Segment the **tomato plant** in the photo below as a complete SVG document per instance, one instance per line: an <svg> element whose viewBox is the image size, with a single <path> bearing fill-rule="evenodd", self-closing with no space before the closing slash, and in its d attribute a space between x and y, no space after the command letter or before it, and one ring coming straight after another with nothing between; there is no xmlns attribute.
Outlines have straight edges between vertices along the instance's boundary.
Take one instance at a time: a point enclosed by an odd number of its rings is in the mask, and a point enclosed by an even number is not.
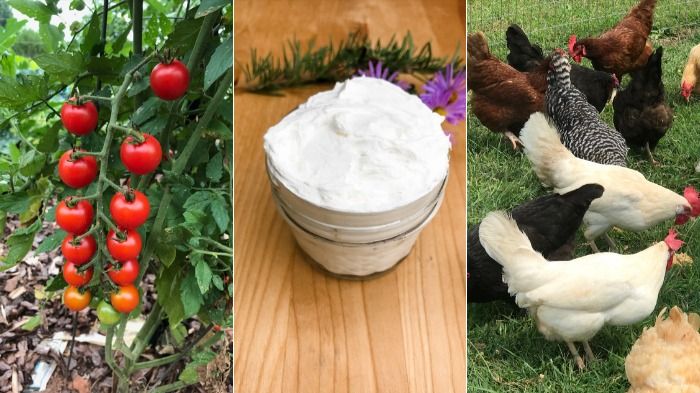
<svg viewBox="0 0 700 393"><path fill-rule="evenodd" d="M133 284L136 280L138 276L139 272L139 265L136 259L130 259L120 263L118 267L107 265L107 269L108 275L113 282L119 286L123 286Z"/></svg>
<svg viewBox="0 0 700 393"><path fill-rule="evenodd" d="M80 136L86 135L92 132L97 127L98 121L98 113L97 108L93 102L89 101L81 104L77 103L75 99L71 99L62 105L60 113L61 121L65 128L71 133Z"/></svg>
<svg viewBox="0 0 700 393"><path fill-rule="evenodd" d="M110 204L110 214L118 227L126 229L134 229L146 222L150 212L150 205L147 197L142 192L135 190L128 190L124 193L118 191L112 198Z"/></svg>
<svg viewBox="0 0 700 393"><path fill-rule="evenodd" d="M173 391L197 382L197 370L224 332L213 332L214 325L230 326L233 288L225 278L232 275L232 89L232 7L229 1L207 0L184 2L170 0L87 3L90 15L67 30L49 23L61 17L55 1L37 1L16 10L40 24L46 52L22 60L8 48L0 62L0 131L6 128L13 138L9 144L0 143L0 225L10 218L20 225L6 240L0 260L0 270L13 268L32 250L35 238L43 239L34 253L46 253L60 247L66 262L65 272L45 283L47 293L63 293L67 310L82 309L80 301L94 297L106 337L105 362L114 372L116 392L136 391L130 378L139 370L179 363L174 369L183 371L161 391ZM143 359L155 334L164 334L176 347L176 355ZM130 318L123 313L132 306L146 321L129 348L124 343L124 332ZM197 320L197 332L182 331L182 324ZM47 224L56 221L62 230L46 234ZM64 276L74 284L82 283L91 271L93 276L79 288L67 285ZM142 286L144 276L154 277L154 285ZM156 329L164 321L168 329Z"/></svg>
<svg viewBox="0 0 700 393"><path fill-rule="evenodd" d="M57 206L55 211L56 221L57 225L67 232L76 235L84 234L90 227L93 221L94 215L94 211L90 202L83 200L74 201L70 197L65 200L60 202Z"/></svg>

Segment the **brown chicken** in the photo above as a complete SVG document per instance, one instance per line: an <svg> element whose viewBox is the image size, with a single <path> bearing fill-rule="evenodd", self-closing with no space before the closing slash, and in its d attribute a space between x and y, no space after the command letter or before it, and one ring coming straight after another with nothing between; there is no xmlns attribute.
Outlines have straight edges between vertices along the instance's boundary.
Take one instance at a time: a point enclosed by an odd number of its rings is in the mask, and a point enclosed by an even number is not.
<svg viewBox="0 0 700 393"><path fill-rule="evenodd" d="M613 28L594 38L587 38L577 41L575 34L569 38L569 48L570 54L575 61L580 62L582 56L591 60L593 67L597 70L613 73L620 81L623 75L644 67L653 49L651 43L648 38L652 28L654 10L657 0L642 0L639 4L630 10L628 14Z"/></svg>
<svg viewBox="0 0 700 393"><path fill-rule="evenodd" d="M668 319L664 319L665 309L658 316L654 327L646 328L640 337L635 343L625 361L626 374L631 386L629 393L697 393L700 389L700 336L698 332L700 325L700 315L693 313L685 314L677 307L672 307Z"/></svg>
<svg viewBox="0 0 700 393"><path fill-rule="evenodd" d="M468 53L467 72L467 88L472 91L470 106L472 112L483 125L493 132L502 133L511 141L515 150L520 142L518 135L524 124L532 113L544 110L544 96L547 86L546 77L551 57L546 58L540 66L529 72L520 72L492 55L483 32L468 35L467 49Z"/></svg>

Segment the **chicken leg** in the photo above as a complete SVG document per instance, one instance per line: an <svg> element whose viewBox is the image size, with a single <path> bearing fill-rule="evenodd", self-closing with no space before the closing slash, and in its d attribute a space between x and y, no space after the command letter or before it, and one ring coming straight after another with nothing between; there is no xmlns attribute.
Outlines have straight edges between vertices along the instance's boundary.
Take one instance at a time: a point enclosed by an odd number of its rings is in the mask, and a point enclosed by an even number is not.
<svg viewBox="0 0 700 393"><path fill-rule="evenodd" d="M510 131L506 131L504 134L509 140L512 144L514 150L518 150L520 145L521 148L523 145L519 137Z"/></svg>
<svg viewBox="0 0 700 393"><path fill-rule="evenodd" d="M609 247L609 251L617 253L618 251L617 245L616 244L610 236L606 233L602 235L603 236Z"/></svg>
<svg viewBox="0 0 700 393"><path fill-rule="evenodd" d="M598 253L600 252L595 242L595 239L592 239L588 241L589 244L594 253Z"/></svg>
<svg viewBox="0 0 700 393"><path fill-rule="evenodd" d="M566 341L567 346L574 357L574 358L579 369L582 370L586 367L583 360L579 354L575 346L572 342Z"/></svg>
<svg viewBox="0 0 700 393"><path fill-rule="evenodd" d="M654 158L649 145L649 144L648 140L645 145L645 150L652 165L656 166L660 165L660 163L654 159Z"/></svg>
<svg viewBox="0 0 700 393"><path fill-rule="evenodd" d="M582 342L585 352L586 360L589 362L591 362L595 360L596 358L587 340Z"/></svg>

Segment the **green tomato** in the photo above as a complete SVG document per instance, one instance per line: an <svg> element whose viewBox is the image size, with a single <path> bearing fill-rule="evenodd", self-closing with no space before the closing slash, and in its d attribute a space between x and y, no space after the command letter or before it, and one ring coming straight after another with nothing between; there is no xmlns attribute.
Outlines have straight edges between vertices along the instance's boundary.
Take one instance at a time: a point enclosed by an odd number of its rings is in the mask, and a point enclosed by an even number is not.
<svg viewBox="0 0 700 393"><path fill-rule="evenodd" d="M70 5L70 8L78 11L82 11L85 7L85 4L83 0L73 0Z"/></svg>
<svg viewBox="0 0 700 393"><path fill-rule="evenodd" d="M101 300L97 307L97 314L99 321L104 325L110 326L116 324L120 319L120 314L108 303L103 300Z"/></svg>

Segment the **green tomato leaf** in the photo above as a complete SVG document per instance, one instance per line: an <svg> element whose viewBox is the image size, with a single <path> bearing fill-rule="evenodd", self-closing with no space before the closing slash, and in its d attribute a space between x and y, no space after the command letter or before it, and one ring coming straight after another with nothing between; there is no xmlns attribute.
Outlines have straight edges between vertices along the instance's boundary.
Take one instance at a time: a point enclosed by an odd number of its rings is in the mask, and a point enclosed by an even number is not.
<svg viewBox="0 0 700 393"><path fill-rule="evenodd" d="M30 150L20 158L20 173L24 176L32 176L40 172L44 165L46 156L42 153Z"/></svg>
<svg viewBox="0 0 700 393"><path fill-rule="evenodd" d="M159 242L156 247L156 254L158 258L164 265L168 267L172 264L176 257L177 252L175 247L170 244L161 243Z"/></svg>
<svg viewBox="0 0 700 393"><path fill-rule="evenodd" d="M227 210L228 205L224 197L219 194L215 194L215 197L212 199L210 204L213 218L221 232L226 232L230 221L231 212Z"/></svg>
<svg viewBox="0 0 700 393"><path fill-rule="evenodd" d="M212 278L212 282L213 286L217 288L218 290L223 291L224 289L224 284L222 278L219 276L213 276Z"/></svg>
<svg viewBox="0 0 700 393"><path fill-rule="evenodd" d="M146 90L150 87L150 79L147 75L131 85L127 92L128 97L133 97Z"/></svg>
<svg viewBox="0 0 700 393"><path fill-rule="evenodd" d="M62 290L68 286L68 285L64 278L62 274L57 274L48 280L47 283L45 290L51 292Z"/></svg>
<svg viewBox="0 0 700 393"><path fill-rule="evenodd" d="M40 195L30 195L23 191L24 192L20 192L12 194L6 194L0 195L0 210L10 213L18 214L29 209L31 205L42 199Z"/></svg>
<svg viewBox="0 0 700 393"><path fill-rule="evenodd" d="M63 83L70 83L78 74L82 72L85 66L85 59L82 54L74 53L63 52L54 54L48 53L39 55L33 59L50 77L58 80Z"/></svg>
<svg viewBox="0 0 700 393"><path fill-rule="evenodd" d="M35 235L41 227L41 220L35 220L35 222L28 227L18 229L7 239L6 244L8 246L9 250L7 254L2 260L3 262L0 266L0 272L11 268L21 261L24 257L31 249Z"/></svg>
<svg viewBox="0 0 700 393"><path fill-rule="evenodd" d="M207 262L203 259L200 259L195 267L195 274L197 282L199 289L202 294L206 294L209 290L212 282L212 278L213 274Z"/></svg>
<svg viewBox="0 0 700 393"><path fill-rule="evenodd" d="M49 23L52 15L54 15L52 9L38 1L30 0L7 0L7 3L12 7L21 13L31 18L43 23Z"/></svg>
<svg viewBox="0 0 700 393"><path fill-rule="evenodd" d="M208 162L206 168L206 175L210 180L214 182L218 182L221 178L223 171L223 157L221 152L217 152Z"/></svg>
<svg viewBox="0 0 700 393"><path fill-rule="evenodd" d="M59 246L67 234L65 231L58 229L55 233L47 237L40 243L35 252L38 254L45 253L49 252L59 247Z"/></svg>
<svg viewBox="0 0 700 393"><path fill-rule="evenodd" d="M111 53L117 54L118 53L122 50L130 32L132 28L132 24L130 22L126 29L117 37L117 39L113 42L111 42Z"/></svg>
<svg viewBox="0 0 700 393"><path fill-rule="evenodd" d="M59 47L59 43L63 41L64 35L62 30L57 27L52 25L48 23L42 23L39 27L39 36L41 37L44 48L49 53L57 51Z"/></svg>
<svg viewBox="0 0 700 393"><path fill-rule="evenodd" d="M0 107L22 109L26 105L40 100L44 98L48 92L47 80L43 76L35 75L22 75L15 77L0 76Z"/></svg>
<svg viewBox="0 0 700 393"><path fill-rule="evenodd" d="M184 313L183 304L180 298L180 291L181 281L179 274L181 267L176 264L163 269L156 279L156 289L158 294L157 301L164 309L168 318L170 327L177 326L184 318Z"/></svg>
<svg viewBox="0 0 700 393"><path fill-rule="evenodd" d="M191 49L193 46L202 24L203 20L199 18L197 19L186 19L176 24L173 33L168 36L165 46L175 49Z"/></svg>
<svg viewBox="0 0 700 393"><path fill-rule="evenodd" d="M97 12L92 15L87 29L83 30L83 41L81 44L81 52L87 55L92 53L95 46L100 43L100 16Z"/></svg>
<svg viewBox="0 0 700 393"><path fill-rule="evenodd" d="M21 328L26 331L32 331L34 330L41 324L42 320L41 316L42 315L38 314L29 319L29 320L22 325Z"/></svg>
<svg viewBox="0 0 700 393"><path fill-rule="evenodd" d="M215 12L229 4L230 4L230 0L202 0L196 14L195 13L195 18L200 18L209 14Z"/></svg>
<svg viewBox="0 0 700 393"><path fill-rule="evenodd" d="M189 363L183 370L180 374L178 378L181 381L187 384L193 384L198 381L199 377L197 370L200 365Z"/></svg>
<svg viewBox="0 0 700 393"><path fill-rule="evenodd" d="M152 118L157 112L163 102L157 97L151 97L147 100L135 111L132 119L135 124L140 127L142 125L148 120Z"/></svg>
<svg viewBox="0 0 700 393"><path fill-rule="evenodd" d="M205 70L204 81L204 89L206 90L227 71L233 67L233 42L232 37L229 36L219 45L211 57Z"/></svg>
<svg viewBox="0 0 700 393"><path fill-rule="evenodd" d="M22 21L18 21L15 19L11 18L5 20L6 22L4 28L0 27L0 52L4 52L11 48L14 44L16 42L17 34L27 22L26 20Z"/></svg>
<svg viewBox="0 0 700 393"><path fill-rule="evenodd" d="M38 150L43 153L52 153L57 151L59 146L58 139L58 134L60 127L60 123L56 122L52 127L49 127L40 140L37 146Z"/></svg>
<svg viewBox="0 0 700 393"><path fill-rule="evenodd" d="M182 280L180 295L184 311L185 318L191 317L199 311L204 300L200 291L195 275L190 273Z"/></svg>
<svg viewBox="0 0 700 393"><path fill-rule="evenodd" d="M197 191L188 198L183 207L187 210L191 210L203 212L210 203L215 195L209 191Z"/></svg>

